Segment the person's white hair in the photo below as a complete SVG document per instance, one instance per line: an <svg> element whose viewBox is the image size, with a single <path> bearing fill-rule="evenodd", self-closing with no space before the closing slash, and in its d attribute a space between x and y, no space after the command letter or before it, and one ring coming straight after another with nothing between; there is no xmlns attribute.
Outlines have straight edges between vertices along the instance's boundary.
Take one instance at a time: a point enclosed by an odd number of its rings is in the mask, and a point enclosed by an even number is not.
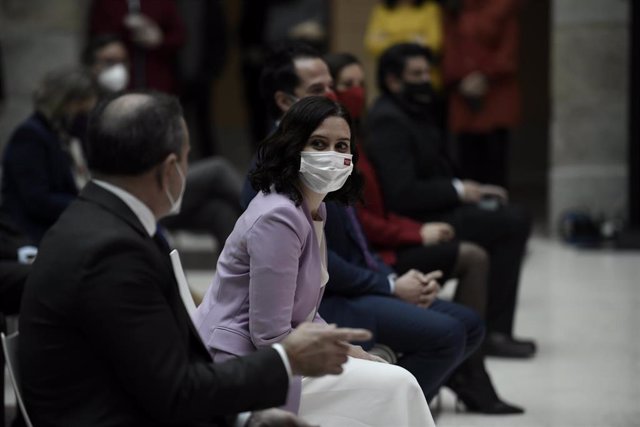
<svg viewBox="0 0 640 427"><path fill-rule="evenodd" d="M82 68L74 67L65 67L48 72L41 81L33 94L34 109L44 115L58 131L62 131L64 116L66 112L66 108L71 101L83 100L96 95L95 85L88 71Z"/></svg>

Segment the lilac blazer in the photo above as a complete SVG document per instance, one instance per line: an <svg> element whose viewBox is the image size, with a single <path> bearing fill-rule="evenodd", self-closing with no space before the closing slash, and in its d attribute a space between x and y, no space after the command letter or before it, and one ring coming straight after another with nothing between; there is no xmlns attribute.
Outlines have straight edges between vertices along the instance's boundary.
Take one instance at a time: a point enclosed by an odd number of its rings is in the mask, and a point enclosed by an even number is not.
<svg viewBox="0 0 640 427"><path fill-rule="evenodd" d="M287 196L273 192L267 195L259 192L239 219L227 240L218 261L214 279L195 315L195 324L206 346L216 362L248 354L259 348L280 342L296 327L306 320L324 323L317 312L324 289L321 285L321 253L310 213L304 203L298 208ZM300 398L301 378L297 377L291 380L286 409L297 413ZM326 211L323 202L318 213L324 222Z"/></svg>

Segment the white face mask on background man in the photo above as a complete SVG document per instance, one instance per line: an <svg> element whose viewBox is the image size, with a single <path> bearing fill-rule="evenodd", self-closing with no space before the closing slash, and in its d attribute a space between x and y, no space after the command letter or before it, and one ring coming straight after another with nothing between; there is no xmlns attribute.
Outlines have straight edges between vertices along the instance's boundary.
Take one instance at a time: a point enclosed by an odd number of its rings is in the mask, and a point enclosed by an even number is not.
<svg viewBox="0 0 640 427"><path fill-rule="evenodd" d="M339 190L344 184L353 170L352 155L339 153L334 151L324 152L302 151L301 155L300 176L301 180L308 188L316 193L323 194Z"/></svg>
<svg viewBox="0 0 640 427"><path fill-rule="evenodd" d="M178 198L174 199L169 190L168 185L165 189L165 192L171 204L171 208L167 215L167 216L176 215L180 213L183 198L186 187L186 180L183 173L177 163L175 165L179 175L181 179L181 188Z"/></svg>
<svg viewBox="0 0 640 427"><path fill-rule="evenodd" d="M126 88L129 81L129 72L124 64L119 63L111 66L105 69L98 74L97 79L98 84L104 89L110 92L118 92L123 90Z"/></svg>

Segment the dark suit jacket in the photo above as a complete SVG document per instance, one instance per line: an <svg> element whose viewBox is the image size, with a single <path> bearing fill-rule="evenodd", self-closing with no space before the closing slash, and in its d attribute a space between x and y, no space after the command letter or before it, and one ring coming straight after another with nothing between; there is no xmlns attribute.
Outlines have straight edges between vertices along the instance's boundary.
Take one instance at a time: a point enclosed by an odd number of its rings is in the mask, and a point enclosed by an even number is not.
<svg viewBox="0 0 640 427"><path fill-rule="evenodd" d="M357 240L356 231L347 214L344 206L336 202L326 202L327 211L325 229L328 253L328 266L329 278L319 312L327 322L347 327L359 327L369 329L376 335L377 323L374 314L361 308L363 306L351 303L354 298L365 298L371 295L391 296L388 276L395 272L375 256L377 271L369 268ZM360 343L367 350L373 345L374 341Z"/></svg>
<svg viewBox="0 0 640 427"><path fill-rule="evenodd" d="M456 168L447 150L445 139L435 123L427 116L417 116L406 112L396 100L389 95L384 94L378 97L368 114L367 121L367 154L374 167L381 185L386 207L390 211L413 217L425 218L425 213L437 215L461 205L459 198L451 180L456 176Z"/></svg>
<svg viewBox="0 0 640 427"><path fill-rule="evenodd" d="M421 229L422 223L407 217L388 212L385 205L377 176L374 169L365 153L360 151L357 167L364 179L363 197L364 201L357 206L358 216L367 237L374 248L387 265L394 265L397 260L396 250L403 248L422 245Z"/></svg>
<svg viewBox="0 0 640 427"><path fill-rule="evenodd" d="M284 403L289 379L280 357L274 349L267 349L239 359L214 366L181 300L168 255L148 235L135 215L118 197L91 182L47 234L26 285L20 318L20 339L19 358L26 406L36 426L131 426L164 425L181 426L226 424L224 416L247 410L277 406Z"/></svg>
<svg viewBox="0 0 640 427"><path fill-rule="evenodd" d="M5 149L3 160L2 196L3 206L12 218L16 225L36 243L40 241L45 231L55 222L62 212L77 196L78 191L72 173L72 161L70 155L63 148L62 142L43 116L36 112L19 126L12 135Z"/></svg>

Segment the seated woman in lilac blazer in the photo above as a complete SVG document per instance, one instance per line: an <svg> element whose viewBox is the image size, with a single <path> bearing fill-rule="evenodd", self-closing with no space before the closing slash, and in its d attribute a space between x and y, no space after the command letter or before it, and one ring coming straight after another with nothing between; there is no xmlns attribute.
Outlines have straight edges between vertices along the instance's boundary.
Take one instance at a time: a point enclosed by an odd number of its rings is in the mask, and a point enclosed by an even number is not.
<svg viewBox="0 0 640 427"><path fill-rule="evenodd" d="M325 197L349 203L360 192L361 182L359 175L351 173L357 158L353 143L348 114L341 105L323 97L309 97L296 102L284 117L273 135L260 146L257 165L249 177L258 193L236 224L220 255L214 280L196 314L194 322L215 361L241 356L282 340L299 324L306 321L325 323L317 312L328 278L324 235ZM350 345L350 357L341 375L316 378L292 377L286 409L297 412L310 423L347 426L378 425L430 426L434 424L423 394L414 377L402 368L384 363L355 346Z"/></svg>

